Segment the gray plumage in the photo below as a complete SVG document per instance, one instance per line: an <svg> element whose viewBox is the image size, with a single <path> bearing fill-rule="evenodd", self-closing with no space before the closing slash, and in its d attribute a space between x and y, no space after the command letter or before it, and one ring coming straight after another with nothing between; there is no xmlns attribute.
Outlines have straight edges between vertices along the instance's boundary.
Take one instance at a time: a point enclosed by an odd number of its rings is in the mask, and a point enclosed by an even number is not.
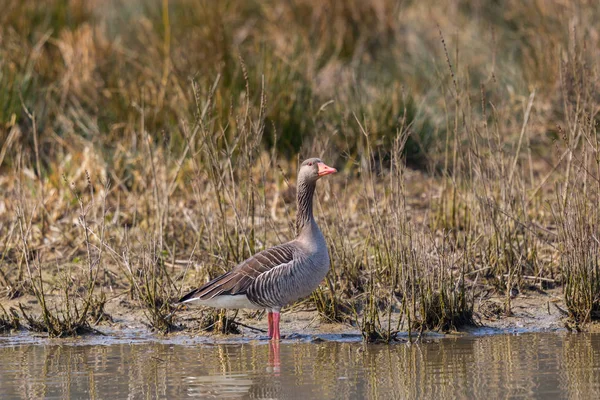
<svg viewBox="0 0 600 400"><path fill-rule="evenodd" d="M200 305L228 308L264 308L277 312L284 306L310 294L320 283L328 272L330 261L325 239L313 217L313 200L316 182L321 177L337 171L326 166L321 160L314 158L303 162L299 171L297 189L297 226L298 236L290 242L261 251L236 266L232 270L183 296L178 302L183 303L196 302Z"/></svg>

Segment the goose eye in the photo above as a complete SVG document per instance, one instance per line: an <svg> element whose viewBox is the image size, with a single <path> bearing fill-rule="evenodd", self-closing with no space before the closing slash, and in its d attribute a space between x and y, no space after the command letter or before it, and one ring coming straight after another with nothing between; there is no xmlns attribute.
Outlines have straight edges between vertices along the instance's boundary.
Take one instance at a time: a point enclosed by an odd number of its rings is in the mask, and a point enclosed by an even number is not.
<svg viewBox="0 0 600 400"><path fill-rule="evenodd" d="M314 163L310 162L309 161L308 166L312 166L313 164Z"/></svg>

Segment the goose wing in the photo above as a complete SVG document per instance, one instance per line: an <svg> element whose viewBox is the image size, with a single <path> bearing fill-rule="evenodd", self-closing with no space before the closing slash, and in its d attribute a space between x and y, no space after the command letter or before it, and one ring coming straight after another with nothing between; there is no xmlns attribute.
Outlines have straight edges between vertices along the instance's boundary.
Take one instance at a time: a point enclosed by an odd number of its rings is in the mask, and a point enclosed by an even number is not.
<svg viewBox="0 0 600 400"><path fill-rule="evenodd" d="M293 261L296 250L292 242L277 246L265 250L258 253L239 264L230 271L214 279L202 286L188 293L179 300L179 303L195 300L208 300L217 296L228 295L241 295L246 294L248 288L258 277L276 267L289 263Z"/></svg>

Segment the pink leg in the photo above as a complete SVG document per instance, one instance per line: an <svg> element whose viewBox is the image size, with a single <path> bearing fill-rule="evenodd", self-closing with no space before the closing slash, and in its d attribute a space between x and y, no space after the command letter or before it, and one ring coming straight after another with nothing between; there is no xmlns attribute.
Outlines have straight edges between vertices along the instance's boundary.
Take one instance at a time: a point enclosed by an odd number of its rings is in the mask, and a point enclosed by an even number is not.
<svg viewBox="0 0 600 400"><path fill-rule="evenodd" d="M270 340L273 336L273 314L270 310L268 313L268 336Z"/></svg>
<svg viewBox="0 0 600 400"><path fill-rule="evenodd" d="M274 312L273 315L273 334L272 338L275 342L280 340L280 329L279 325L280 319L280 313L278 312Z"/></svg>

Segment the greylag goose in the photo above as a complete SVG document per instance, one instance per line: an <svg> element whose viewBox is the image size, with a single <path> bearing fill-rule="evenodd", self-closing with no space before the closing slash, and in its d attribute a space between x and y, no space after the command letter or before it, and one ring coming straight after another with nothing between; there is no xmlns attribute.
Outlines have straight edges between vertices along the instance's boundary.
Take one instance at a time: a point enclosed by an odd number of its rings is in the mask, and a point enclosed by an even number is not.
<svg viewBox="0 0 600 400"><path fill-rule="evenodd" d="M281 308L286 305L308 295L317 288L328 272L330 261L325 239L313 217L313 197L317 180L324 176L338 172L335 168L329 167L316 157L302 162L298 173L297 186L297 237L291 241L265 250L258 253L239 264L230 271L191 291L179 300L180 304L194 304L219 308L238 309L242 308L257 309L266 309L268 313L268 337L275 341L280 341L280 330L279 325Z"/></svg>

